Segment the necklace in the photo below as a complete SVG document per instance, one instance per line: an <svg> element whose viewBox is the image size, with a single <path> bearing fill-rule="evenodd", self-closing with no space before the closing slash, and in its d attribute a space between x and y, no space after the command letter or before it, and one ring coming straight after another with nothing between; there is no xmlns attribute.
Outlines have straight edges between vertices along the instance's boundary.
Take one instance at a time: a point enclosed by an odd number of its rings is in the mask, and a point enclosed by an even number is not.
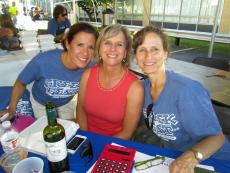
<svg viewBox="0 0 230 173"><path fill-rule="evenodd" d="M100 66L97 70L97 85L101 90L106 91L113 91L115 90L122 84L126 77L128 73L128 70L127 69L123 70L122 71L121 78L120 76L118 82L115 83L117 84L114 84L111 88L109 87L107 88L103 87L103 80L102 82L103 78L101 77L100 79ZM101 78L101 82L100 80ZM111 79L110 81L112 81Z"/></svg>

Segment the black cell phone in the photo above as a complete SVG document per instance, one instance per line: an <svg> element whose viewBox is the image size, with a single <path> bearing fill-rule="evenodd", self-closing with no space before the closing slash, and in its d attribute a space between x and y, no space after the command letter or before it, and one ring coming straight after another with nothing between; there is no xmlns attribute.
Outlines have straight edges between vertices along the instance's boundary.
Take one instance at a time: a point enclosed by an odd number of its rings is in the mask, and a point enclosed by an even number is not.
<svg viewBox="0 0 230 173"><path fill-rule="evenodd" d="M74 154L78 149L84 142L87 138L86 136L78 135L74 136L67 144L67 149L69 153Z"/></svg>

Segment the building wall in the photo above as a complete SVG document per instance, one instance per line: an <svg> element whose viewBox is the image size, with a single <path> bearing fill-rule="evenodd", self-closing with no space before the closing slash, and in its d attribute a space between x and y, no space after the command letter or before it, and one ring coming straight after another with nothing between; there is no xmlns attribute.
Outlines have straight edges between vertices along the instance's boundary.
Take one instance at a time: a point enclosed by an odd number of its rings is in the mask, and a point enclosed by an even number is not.
<svg viewBox="0 0 230 173"><path fill-rule="evenodd" d="M230 0L224 0L224 5L222 14L220 24L220 28L219 32L225 34L230 34L230 9L229 11L230 7Z"/></svg>
<svg viewBox="0 0 230 173"><path fill-rule="evenodd" d="M150 24L150 20L151 10L151 0L146 0L144 1L143 2L144 9L143 16L143 24L142 22L143 26L146 26Z"/></svg>

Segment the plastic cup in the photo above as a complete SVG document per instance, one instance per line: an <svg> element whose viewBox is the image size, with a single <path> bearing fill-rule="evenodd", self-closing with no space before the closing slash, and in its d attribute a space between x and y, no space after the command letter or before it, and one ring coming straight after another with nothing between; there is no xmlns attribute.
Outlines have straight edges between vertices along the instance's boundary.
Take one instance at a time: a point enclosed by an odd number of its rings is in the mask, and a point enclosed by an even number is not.
<svg viewBox="0 0 230 173"><path fill-rule="evenodd" d="M44 163L42 159L37 157L30 157L28 158L27 158L17 163L15 167L13 169L12 173L43 173L43 171Z"/></svg>
<svg viewBox="0 0 230 173"><path fill-rule="evenodd" d="M1 141L2 147L4 152L8 152L11 151L20 145L19 140L19 134L15 131L10 131L8 132L3 134L0 139Z"/></svg>
<svg viewBox="0 0 230 173"><path fill-rule="evenodd" d="M8 173L12 172L13 167L19 162L24 159L27 158L28 151L26 149L22 148L17 148L9 152L2 155L0 159L0 165L4 168L5 172L10 172Z"/></svg>

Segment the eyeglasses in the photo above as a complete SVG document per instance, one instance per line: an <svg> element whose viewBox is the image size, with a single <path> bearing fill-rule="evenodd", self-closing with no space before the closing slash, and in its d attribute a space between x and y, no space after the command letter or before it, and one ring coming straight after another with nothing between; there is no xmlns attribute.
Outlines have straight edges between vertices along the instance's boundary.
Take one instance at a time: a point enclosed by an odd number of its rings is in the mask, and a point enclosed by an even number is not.
<svg viewBox="0 0 230 173"><path fill-rule="evenodd" d="M149 117L152 111L153 105L153 103L152 103L150 104L149 104L146 111L147 117L145 119L146 126L150 129L152 129L152 128L154 124L154 120L152 119L151 123L149 120Z"/></svg>
<svg viewBox="0 0 230 173"><path fill-rule="evenodd" d="M61 14L63 18L64 17L67 16L67 13L63 13L65 14Z"/></svg>
<svg viewBox="0 0 230 173"><path fill-rule="evenodd" d="M91 162L93 158L93 151L92 146L90 140L89 142L85 144L82 146L82 150L80 154L80 156L83 160L83 158L88 158L88 159L87 163Z"/></svg>
<svg viewBox="0 0 230 173"><path fill-rule="evenodd" d="M135 163L134 166L136 170L145 170L151 167L156 166L161 164L165 161L165 157L161 156L157 156L153 158L148 160L140 161Z"/></svg>

